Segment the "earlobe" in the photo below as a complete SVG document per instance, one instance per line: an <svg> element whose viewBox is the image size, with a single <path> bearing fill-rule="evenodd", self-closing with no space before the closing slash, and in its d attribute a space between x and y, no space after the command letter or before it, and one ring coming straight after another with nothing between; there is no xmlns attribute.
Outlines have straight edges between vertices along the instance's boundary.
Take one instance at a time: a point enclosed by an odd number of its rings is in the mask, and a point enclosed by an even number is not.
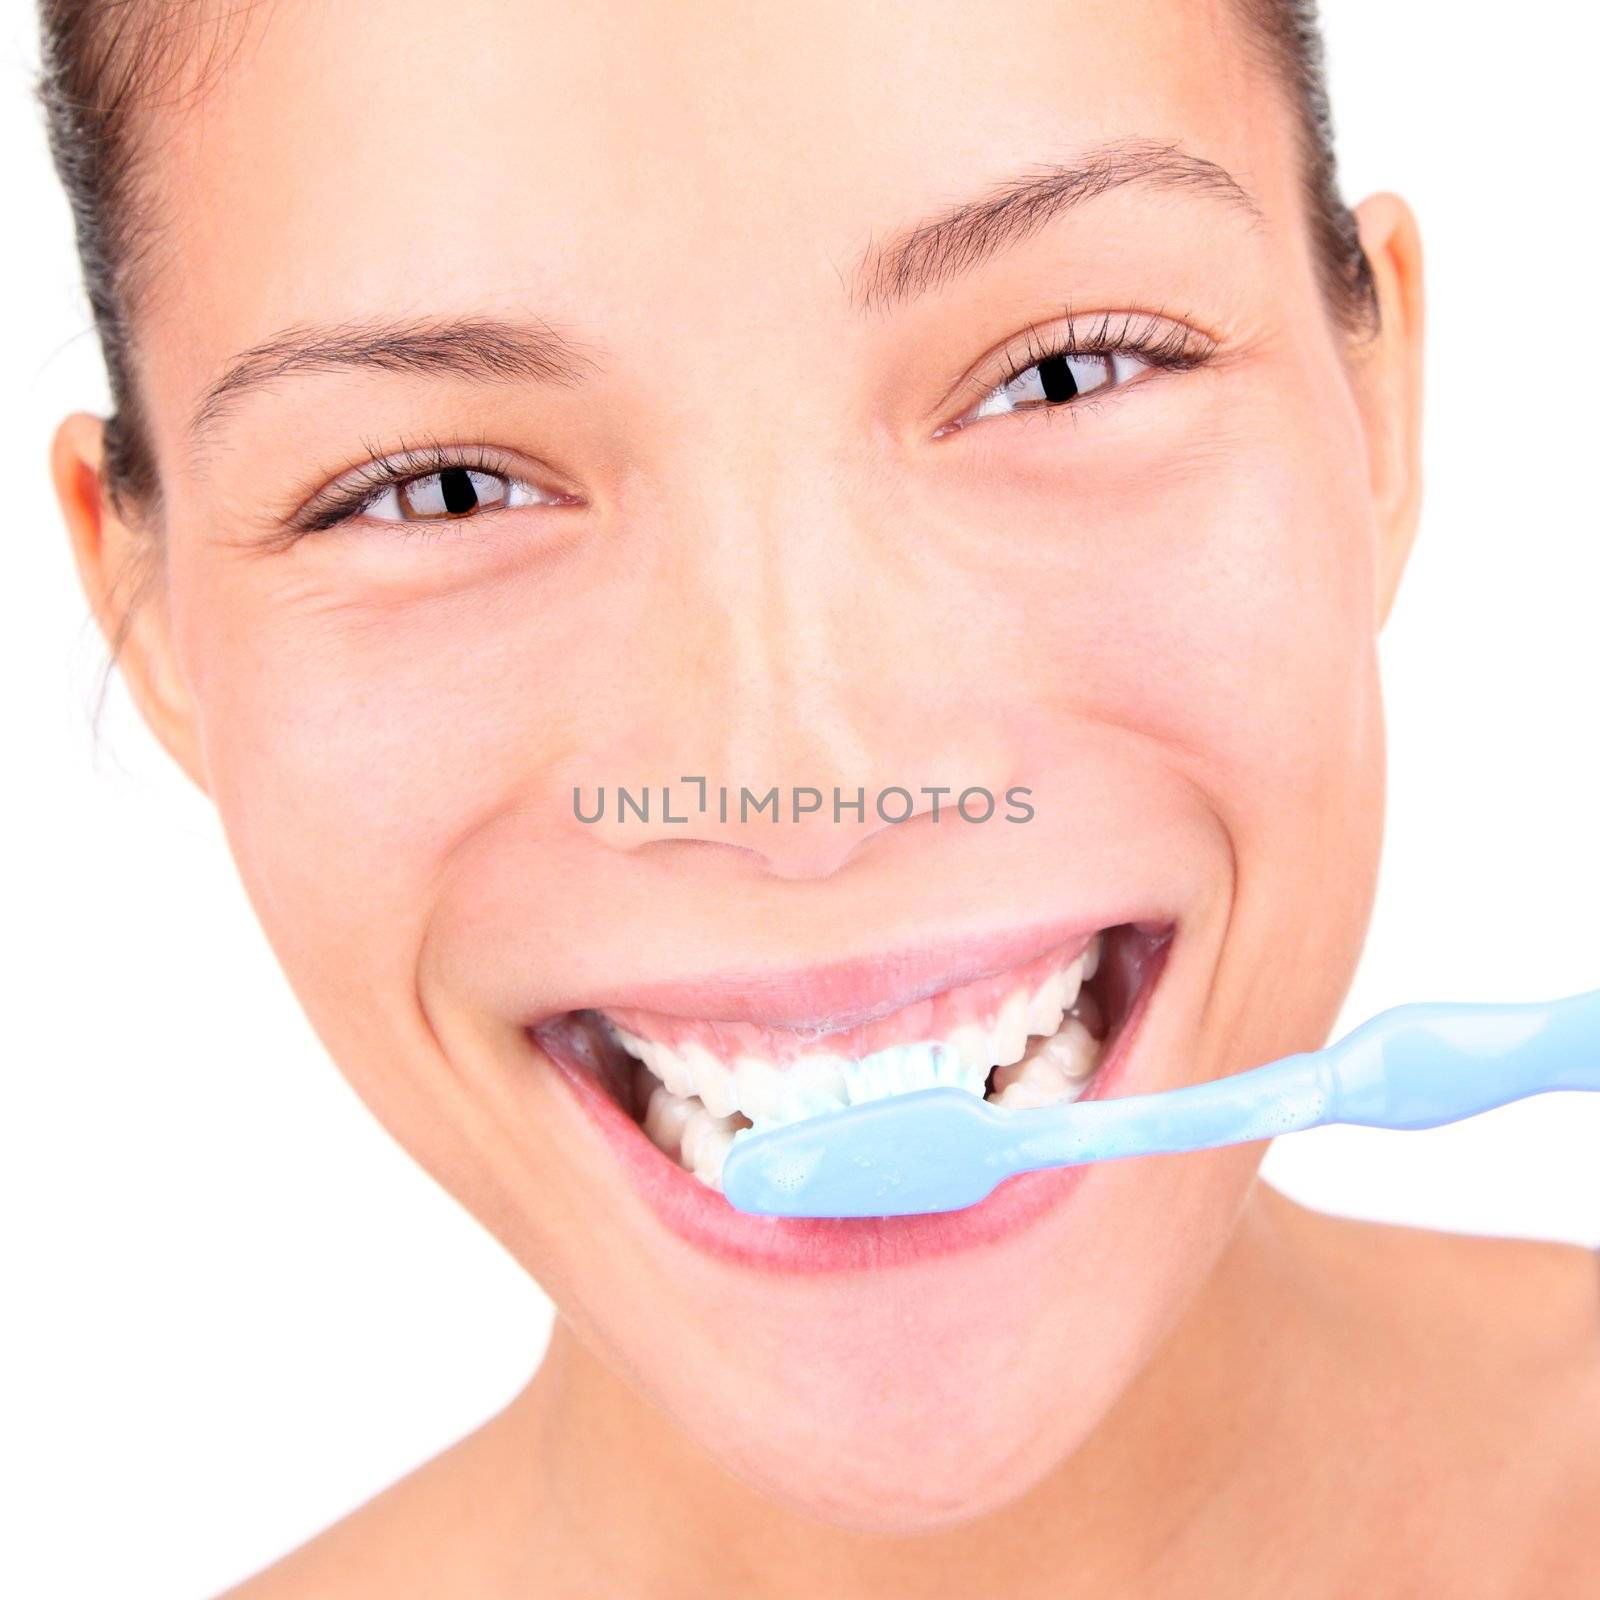
<svg viewBox="0 0 1600 1600"><path fill-rule="evenodd" d="M1378 626L1387 619L1417 530L1421 495L1421 435L1424 337L1424 307L1421 240L1414 215L1404 199L1386 191L1368 197L1354 209L1362 246L1371 269L1382 322L1372 343L1359 354L1361 400L1367 434L1372 486L1380 536L1377 580Z"/></svg>
<svg viewBox="0 0 1600 1600"><path fill-rule="evenodd" d="M85 596L141 715L158 739L198 787L206 789L193 704L176 666L160 582L161 556L154 532L134 525L117 506L103 484L104 428L103 419L77 412L61 422L51 445L51 471Z"/></svg>

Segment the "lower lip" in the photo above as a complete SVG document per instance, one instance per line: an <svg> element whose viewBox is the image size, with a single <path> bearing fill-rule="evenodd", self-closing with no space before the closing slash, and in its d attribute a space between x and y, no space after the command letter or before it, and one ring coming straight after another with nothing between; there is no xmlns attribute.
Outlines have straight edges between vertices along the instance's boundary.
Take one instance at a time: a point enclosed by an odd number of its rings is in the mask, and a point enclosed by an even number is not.
<svg viewBox="0 0 1600 1600"><path fill-rule="evenodd" d="M1070 1198L1089 1168L1082 1166L1033 1172L1007 1179L984 1201L959 1211L903 1217L847 1219L766 1217L742 1213L655 1147L637 1124L581 1065L564 1059L560 1050L534 1046L554 1064L613 1151L636 1191L671 1230L700 1250L741 1266L785 1273L836 1272L896 1265L977 1247L1021 1231ZM1150 963L1128 1015L1083 1100L1105 1097L1124 1077L1149 1001L1157 986L1170 946L1164 946Z"/></svg>

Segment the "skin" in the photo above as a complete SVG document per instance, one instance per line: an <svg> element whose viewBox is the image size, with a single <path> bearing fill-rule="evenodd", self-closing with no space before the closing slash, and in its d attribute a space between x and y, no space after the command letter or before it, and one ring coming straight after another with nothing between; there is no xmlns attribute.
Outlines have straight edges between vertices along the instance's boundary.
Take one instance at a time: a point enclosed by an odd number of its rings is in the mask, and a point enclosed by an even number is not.
<svg viewBox="0 0 1600 1600"><path fill-rule="evenodd" d="M1585 1253L1342 1222L1300 1210L1255 1181L1261 1147L1102 1165L1033 1225L982 1246L867 1272L770 1274L707 1255L663 1228L522 1027L618 983L812 963L1087 911L1168 906L1179 928L1127 1085L1146 1089L1209 1078L1324 1041L1359 955L1378 859L1384 761L1374 646L1417 523L1422 297L1417 227L1401 199L1376 194L1357 213L1381 299L1383 333L1357 348L1327 315L1309 254L1287 113L1218 4L1132 3L557 7L391 0L378 41L359 8L286 2L245 15L220 76L165 113L151 203L166 222L137 326L162 504L119 511L99 490L100 423L76 415L57 434L53 468L86 588L150 726L217 805L254 906L314 1025L373 1112L546 1286L560 1310L549 1353L522 1397L485 1427L239 1594L1217 1595L1580 1594L1600 1575L1576 1531L1596 1503L1600 1333ZM1035 163L1127 137L1172 142L1234 174L1259 217L1198 192L1112 191L904 308L864 316L842 291L865 246ZM237 394L200 441L189 420L232 361L287 328L383 316L545 318L595 358L582 385L326 369ZM570 788L696 771L745 783L1030 785L1037 815L1027 827L800 823L582 827ZM371 453L424 437L488 446L567 499L424 530L367 522L285 540L296 506ZM1060 330L1063 307L1160 313L1215 340L1219 358L1192 371L1152 371L1070 413L1004 415L935 437L1003 377L1025 329Z"/></svg>

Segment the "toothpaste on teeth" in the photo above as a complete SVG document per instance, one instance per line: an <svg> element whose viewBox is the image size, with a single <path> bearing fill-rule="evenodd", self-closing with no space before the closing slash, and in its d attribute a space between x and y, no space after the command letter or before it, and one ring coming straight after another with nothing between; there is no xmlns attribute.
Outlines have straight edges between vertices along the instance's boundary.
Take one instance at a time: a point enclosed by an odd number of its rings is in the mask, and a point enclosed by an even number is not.
<svg viewBox="0 0 1600 1600"><path fill-rule="evenodd" d="M1071 963L1031 963L1027 976L980 1016L954 1016L944 1035L888 1043L857 1056L815 1046L792 1053L786 1048L765 1055L745 1047L730 1061L694 1038L655 1039L606 1017L613 1039L634 1059L634 1108L646 1135L658 1148L709 1187L720 1190L723 1163L736 1134L751 1127L759 1131L861 1102L938 1086L953 1086L1016 1108L1065 1103L1083 1094L1101 1052L1099 1005L1084 985L1098 969L1103 936L1097 935Z"/></svg>

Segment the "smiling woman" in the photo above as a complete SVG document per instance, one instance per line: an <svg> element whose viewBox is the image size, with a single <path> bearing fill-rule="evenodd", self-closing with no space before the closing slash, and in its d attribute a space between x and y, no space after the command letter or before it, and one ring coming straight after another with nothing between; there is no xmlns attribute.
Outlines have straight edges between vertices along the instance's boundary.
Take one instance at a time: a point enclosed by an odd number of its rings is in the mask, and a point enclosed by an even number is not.
<svg viewBox="0 0 1600 1600"><path fill-rule="evenodd" d="M311 1022L374 1115L552 1294L559 1316L545 1363L501 1416L238 1593L428 1595L1515 1594L1589 1594L1600 1572L1568 1513L1592 1493L1600 1350L1582 1253L1372 1229L1303 1211L1256 1181L1260 1145L1022 1175L959 1213L800 1221L744 1215L718 1192L723 1158L740 1130L941 1082L1018 1107L1200 1083L1323 1042L1365 937L1381 837L1383 734L1375 650L1417 524L1422 304L1416 224L1399 198L1339 199L1312 7L1290 0L534 5L484 0L356 5L45 2L46 101L112 381L114 416L63 422L52 463L84 585L150 727L215 803L254 907ZM699 805L577 815L572 796L699 784ZM954 797L1027 795L1027 815L951 821ZM708 796L832 794L832 806L728 808Z"/></svg>

